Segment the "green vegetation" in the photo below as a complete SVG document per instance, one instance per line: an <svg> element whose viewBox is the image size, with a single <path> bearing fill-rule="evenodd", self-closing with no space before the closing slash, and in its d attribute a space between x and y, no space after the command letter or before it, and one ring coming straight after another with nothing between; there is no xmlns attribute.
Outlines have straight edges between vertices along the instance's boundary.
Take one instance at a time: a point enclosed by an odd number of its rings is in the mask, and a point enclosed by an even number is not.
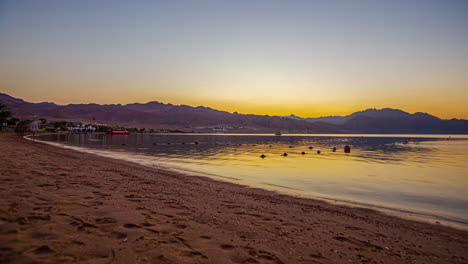
<svg viewBox="0 0 468 264"><path fill-rule="evenodd" d="M15 133L23 135L21 134L24 134L26 132L29 125L32 121L33 120L20 120L22 121L18 121L18 123L16 125L15 130L14 128Z"/></svg>
<svg viewBox="0 0 468 264"><path fill-rule="evenodd" d="M110 131L108 130L112 128L112 127L101 125L97 126L95 126L96 128L96 132L105 132Z"/></svg>
<svg viewBox="0 0 468 264"><path fill-rule="evenodd" d="M10 125L16 125L20 120L12 116L11 111L10 113L7 109L7 106L0 103L0 125L5 125L3 124Z"/></svg>
<svg viewBox="0 0 468 264"><path fill-rule="evenodd" d="M53 123L52 124L54 128L59 128L60 128L60 129L65 131L67 126L72 125L74 124L67 121L57 121Z"/></svg>
<svg viewBox="0 0 468 264"><path fill-rule="evenodd" d="M11 117L11 113L5 109L7 109L6 105L0 104L0 124L6 123L9 118Z"/></svg>

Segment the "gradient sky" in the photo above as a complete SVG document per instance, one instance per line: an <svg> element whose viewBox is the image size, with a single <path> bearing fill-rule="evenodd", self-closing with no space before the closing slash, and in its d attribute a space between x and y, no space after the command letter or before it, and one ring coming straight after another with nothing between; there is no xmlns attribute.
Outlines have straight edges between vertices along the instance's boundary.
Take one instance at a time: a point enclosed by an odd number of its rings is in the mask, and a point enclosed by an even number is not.
<svg viewBox="0 0 468 264"><path fill-rule="evenodd" d="M277 115L295 114L306 117L346 114L371 107L391 107L413 112L419 111L428 112L444 118L468 118L468 1L460 0L420 1L346 0L262 1L258 0L214 1L88 1L84 0L10 1L0 0L0 91L32 102L51 101L62 104L75 103L122 103L156 101L178 104L202 105L232 112Z"/></svg>

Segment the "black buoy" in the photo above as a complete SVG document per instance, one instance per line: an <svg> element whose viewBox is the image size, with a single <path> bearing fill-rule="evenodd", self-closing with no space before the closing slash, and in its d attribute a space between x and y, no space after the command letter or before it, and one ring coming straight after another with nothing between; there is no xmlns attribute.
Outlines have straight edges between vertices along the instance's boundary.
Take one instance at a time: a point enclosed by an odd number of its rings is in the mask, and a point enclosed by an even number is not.
<svg viewBox="0 0 468 264"><path fill-rule="evenodd" d="M313 149L312 145L311 147L310 145L309 149Z"/></svg>
<svg viewBox="0 0 468 264"><path fill-rule="evenodd" d="M182 142L182 144L185 144L185 142Z"/></svg>
<svg viewBox="0 0 468 264"><path fill-rule="evenodd" d="M122 144L120 145L127 145L124 143Z"/></svg>
<svg viewBox="0 0 468 264"><path fill-rule="evenodd" d="M334 152L336 152L336 147L333 147L332 150Z"/></svg>
<svg viewBox="0 0 468 264"><path fill-rule="evenodd" d="M320 154L322 152L319 150L318 149L317 154Z"/></svg>
<svg viewBox="0 0 468 264"><path fill-rule="evenodd" d="M269 145L270 149L272 146L273 145Z"/></svg>
<svg viewBox="0 0 468 264"><path fill-rule="evenodd" d="M287 153L283 153L284 158L285 157L289 155Z"/></svg>
<svg viewBox="0 0 468 264"><path fill-rule="evenodd" d="M289 146L289 148L292 148L292 146Z"/></svg>
<svg viewBox="0 0 468 264"><path fill-rule="evenodd" d="M260 156L262 159L266 157L267 156L263 154Z"/></svg>
<svg viewBox="0 0 468 264"><path fill-rule="evenodd" d="M300 154L304 155L307 153L303 152Z"/></svg>
<svg viewBox="0 0 468 264"><path fill-rule="evenodd" d="M156 143L153 143L153 145L156 145Z"/></svg>

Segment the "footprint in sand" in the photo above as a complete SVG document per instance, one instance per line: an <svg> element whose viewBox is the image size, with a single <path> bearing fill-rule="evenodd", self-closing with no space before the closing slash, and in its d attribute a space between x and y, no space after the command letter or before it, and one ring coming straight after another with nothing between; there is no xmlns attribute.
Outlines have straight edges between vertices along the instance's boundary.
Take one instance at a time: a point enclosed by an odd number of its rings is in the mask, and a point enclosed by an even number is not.
<svg viewBox="0 0 468 264"><path fill-rule="evenodd" d="M126 228L131 229L136 228L140 228L142 227L136 224L129 223L127 224L122 225Z"/></svg>
<svg viewBox="0 0 468 264"><path fill-rule="evenodd" d="M36 186L40 187L55 187L55 185L49 184L40 184Z"/></svg>
<svg viewBox="0 0 468 264"><path fill-rule="evenodd" d="M247 249L249 254L253 257L257 259L261 259L275 263L283 263L277 256L272 253L262 250L258 250L258 251L254 249L249 247L245 247L245 249Z"/></svg>
<svg viewBox="0 0 468 264"><path fill-rule="evenodd" d="M97 218L95 221L96 223L101 224L110 224L115 223L118 221L113 218L108 217L105 217L101 218Z"/></svg>
<svg viewBox="0 0 468 264"><path fill-rule="evenodd" d="M41 246L34 250L34 253L39 254L49 254L54 253L56 252L47 245L42 245L44 246Z"/></svg>
<svg viewBox="0 0 468 264"><path fill-rule="evenodd" d="M117 239L123 239L127 237L127 234L126 233L118 232L115 231L111 233L111 237Z"/></svg>
<svg viewBox="0 0 468 264"><path fill-rule="evenodd" d="M209 258L208 257L204 255L200 252L196 251L186 251L182 253L184 254L182 255L189 257L200 257L205 259Z"/></svg>
<svg viewBox="0 0 468 264"><path fill-rule="evenodd" d="M146 228L144 229L152 233L158 234L161 233L157 230L150 228Z"/></svg>
<svg viewBox="0 0 468 264"><path fill-rule="evenodd" d="M38 221L42 220L45 221L49 221L51 219L50 215L44 214L46 215L31 215L27 217L28 220L33 221Z"/></svg>
<svg viewBox="0 0 468 264"><path fill-rule="evenodd" d="M325 257L320 253L318 253L314 254L316 253L308 255L312 258L317 259L325 259Z"/></svg>
<svg viewBox="0 0 468 264"><path fill-rule="evenodd" d="M221 244L220 247L225 250L230 250L236 248L232 245L228 244Z"/></svg>
<svg viewBox="0 0 468 264"><path fill-rule="evenodd" d="M13 179L7 178L3 179L0 180L1 181L8 182L13 181Z"/></svg>
<svg viewBox="0 0 468 264"><path fill-rule="evenodd" d="M382 250L383 248L377 245L375 245L367 241L364 241L352 238L349 238L341 236L335 236L334 239L339 241L342 242L346 242L358 247L362 247L373 248L378 250ZM362 250L361 248L360 251Z"/></svg>

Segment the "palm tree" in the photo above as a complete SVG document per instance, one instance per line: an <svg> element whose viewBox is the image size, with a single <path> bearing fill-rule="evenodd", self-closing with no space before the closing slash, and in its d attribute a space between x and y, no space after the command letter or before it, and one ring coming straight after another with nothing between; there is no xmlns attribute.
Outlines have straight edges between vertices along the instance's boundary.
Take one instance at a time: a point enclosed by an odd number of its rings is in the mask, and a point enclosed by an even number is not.
<svg viewBox="0 0 468 264"><path fill-rule="evenodd" d="M4 123L7 123L8 120L11 116L11 112L7 111L7 106L3 104L0 103L0 125Z"/></svg>

